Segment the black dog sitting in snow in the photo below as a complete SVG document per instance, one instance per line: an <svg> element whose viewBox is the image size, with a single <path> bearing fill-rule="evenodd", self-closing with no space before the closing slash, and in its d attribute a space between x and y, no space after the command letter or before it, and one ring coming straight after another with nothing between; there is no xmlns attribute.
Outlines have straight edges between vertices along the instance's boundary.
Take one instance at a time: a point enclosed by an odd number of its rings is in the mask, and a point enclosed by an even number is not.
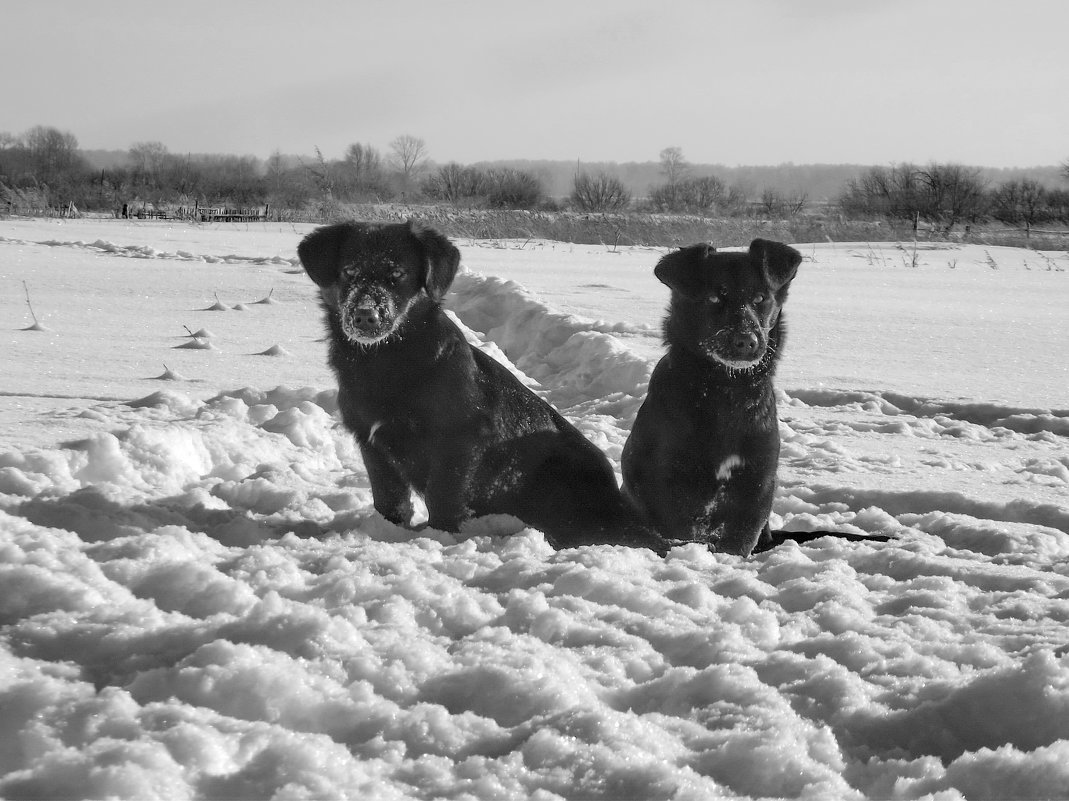
<svg viewBox="0 0 1069 801"><path fill-rule="evenodd" d="M522 384L502 365L469 344L439 304L457 274L460 252L440 233L412 224L373 225L353 222L321 227L304 238L297 248L300 261L320 290L330 337L330 360L339 384L338 402L344 423L357 439L370 480L376 510L392 522L409 526L413 515L412 490L424 497L432 528L455 532L466 519L490 514L509 514L543 531L558 548L602 541L664 550L658 538L639 525L621 495L608 459L561 415Z"/></svg>
<svg viewBox="0 0 1069 801"><path fill-rule="evenodd" d="M704 243L684 248L661 258L654 275L672 289L669 311L664 323L664 336L668 351L654 370L646 399L640 409L623 452L624 491L638 511L664 537L671 541L702 541L721 552L746 555L790 539L806 541L832 532L770 532L768 521L774 495L780 445L773 376L785 339L782 309L802 258L798 251L781 243L756 239L746 253L719 253ZM865 539L854 535L834 533L848 539Z"/></svg>

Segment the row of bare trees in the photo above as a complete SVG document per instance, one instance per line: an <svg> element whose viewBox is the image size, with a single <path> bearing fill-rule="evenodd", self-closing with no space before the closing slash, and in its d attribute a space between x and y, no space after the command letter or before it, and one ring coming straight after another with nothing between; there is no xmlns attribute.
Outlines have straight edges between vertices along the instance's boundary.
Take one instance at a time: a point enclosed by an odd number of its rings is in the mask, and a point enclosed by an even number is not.
<svg viewBox="0 0 1069 801"><path fill-rule="evenodd" d="M650 189L648 203L651 210L667 213L678 213L736 215L753 211L772 217L794 216L804 210L807 200L806 195L790 196L771 188L761 189L759 203L751 202L748 191L737 185L728 186L720 177L713 175L692 175L693 168L684 156L681 148L674 146L661 150L659 159L664 182Z"/></svg>
<svg viewBox="0 0 1069 801"><path fill-rule="evenodd" d="M88 168L78 149L77 139L71 134L49 127L37 126L18 136L0 131L0 182L6 177L13 184L21 184L31 188L51 185L69 196L81 181L84 174Z"/></svg>
<svg viewBox="0 0 1069 801"><path fill-rule="evenodd" d="M329 203L403 201L424 201L493 208L561 208L559 203L548 198L542 176L530 170L496 166L484 168L453 163L433 165L424 139L410 135L395 137L384 154L370 144L352 143L338 159L327 159L317 147L313 158L285 156L276 151L265 162L250 156L173 154L160 142L137 142L130 146L124 165L98 170L89 167L73 134L38 125L19 136L0 132L0 198L32 196L57 207L73 203L83 209L112 209L132 199L155 204L186 204L222 201L245 205L271 203L275 208L297 209ZM1069 225L1069 192L1024 179L988 186L975 168L935 163L922 166L907 164L871 168L847 184L838 202L845 217L923 220L948 230L962 224L991 218L1027 228L1056 220ZM803 213L809 200L803 192L789 195L770 187L754 192L693 168L679 147L667 147L658 154L662 182L650 187L646 198L635 199L630 188L612 171L577 168L565 206L587 212L620 212L628 210L731 216L746 214L782 218Z"/></svg>
<svg viewBox="0 0 1069 801"><path fill-rule="evenodd" d="M850 217L879 217L901 220L924 221L950 232L955 226L991 219L1029 228L1037 224L1056 222L1069 224L1069 191L1049 188L1033 180L1025 179L1011 180L990 188L981 177L979 170L955 164L933 163L923 166L906 163L885 167L871 168L858 178L849 182L839 201L844 214ZM1069 166L1065 175L1069 179Z"/></svg>
<svg viewBox="0 0 1069 801"><path fill-rule="evenodd" d="M451 162L439 167L425 178L421 185L422 196L436 202L446 202L456 206L478 206L503 209L534 209L544 205L547 200L544 184L539 176L530 171L507 167L486 169Z"/></svg>
<svg viewBox="0 0 1069 801"><path fill-rule="evenodd" d="M386 157L370 145L352 144L341 159L327 161L317 148L315 159L288 157L276 152L264 162L252 156L173 154L159 141L136 142L129 147L124 164L99 170L91 168L79 149L75 135L39 125L18 136L0 131L0 195L9 198L33 197L35 206L67 206L70 202L82 209L111 209L133 200L156 205L222 201L242 205L270 203L278 207L295 208L321 201L383 201L418 193L419 180L427 165L427 146L423 139L407 135L395 138Z"/></svg>

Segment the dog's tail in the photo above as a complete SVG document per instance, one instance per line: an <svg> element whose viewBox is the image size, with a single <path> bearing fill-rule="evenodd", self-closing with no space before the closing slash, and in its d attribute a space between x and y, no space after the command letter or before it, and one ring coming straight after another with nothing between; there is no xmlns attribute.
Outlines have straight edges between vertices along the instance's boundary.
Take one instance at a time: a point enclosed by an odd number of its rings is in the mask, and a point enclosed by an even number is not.
<svg viewBox="0 0 1069 801"><path fill-rule="evenodd" d="M765 536L761 537L753 549L751 555L767 551L787 541L793 541L799 543L807 543L823 537L831 537L852 542L888 542L892 537L880 535L862 535L850 533L824 530L798 531L772 530Z"/></svg>

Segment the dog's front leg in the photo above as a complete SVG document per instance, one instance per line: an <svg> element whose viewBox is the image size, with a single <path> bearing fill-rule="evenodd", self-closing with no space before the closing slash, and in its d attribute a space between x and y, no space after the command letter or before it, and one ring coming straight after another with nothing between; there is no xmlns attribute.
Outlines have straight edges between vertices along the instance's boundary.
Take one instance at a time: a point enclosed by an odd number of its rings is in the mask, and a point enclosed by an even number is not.
<svg viewBox="0 0 1069 801"><path fill-rule="evenodd" d="M743 506L732 502L728 508L717 509L712 517L703 526L707 532L706 539L711 548L718 552L743 556L749 556L768 527L768 513L749 505Z"/></svg>
<svg viewBox="0 0 1069 801"><path fill-rule="evenodd" d="M675 541L705 541L707 537L706 525L702 517L704 507L695 505L695 498L701 498L704 490L703 482L688 471L664 471L651 479L643 488L643 497L632 501L648 521L665 538Z"/></svg>
<svg viewBox="0 0 1069 801"><path fill-rule="evenodd" d="M774 472L757 469L751 471L741 470L721 485L706 511L707 517L703 522L710 546L721 552L748 557L761 538L769 536L769 518L774 490Z"/></svg>
<svg viewBox="0 0 1069 801"><path fill-rule="evenodd" d="M424 498L428 512L428 525L437 530L455 532L459 530L460 524L473 516L470 506L476 461L476 450L467 443L456 442L450 447L444 447L435 458L429 474Z"/></svg>
<svg viewBox="0 0 1069 801"><path fill-rule="evenodd" d="M369 443L360 443L360 449L370 482L374 501L374 507L384 518L398 525L409 527L414 512L409 484L381 451Z"/></svg>

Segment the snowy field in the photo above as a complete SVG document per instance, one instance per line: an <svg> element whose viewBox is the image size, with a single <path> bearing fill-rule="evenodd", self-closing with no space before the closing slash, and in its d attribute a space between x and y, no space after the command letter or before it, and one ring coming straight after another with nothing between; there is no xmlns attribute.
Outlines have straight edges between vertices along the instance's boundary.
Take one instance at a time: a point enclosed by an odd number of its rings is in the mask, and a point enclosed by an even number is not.
<svg viewBox="0 0 1069 801"><path fill-rule="evenodd" d="M891 535L889 543L792 543L746 560L687 545L666 556L607 546L553 552L537 530L505 536L499 521L477 521L462 535L401 530L375 515L360 455L339 423L314 286L296 262L295 245L312 226L8 220L0 229L0 798L706 799L720 797L914 798L1068 798L1069 777L1069 253L947 245L901 249L891 244L796 244L805 257L786 309L789 337L778 380L783 451L773 525ZM447 305L476 340L512 365L616 463L661 346L658 331L668 292L651 275L662 250L461 240L464 266Z"/></svg>

